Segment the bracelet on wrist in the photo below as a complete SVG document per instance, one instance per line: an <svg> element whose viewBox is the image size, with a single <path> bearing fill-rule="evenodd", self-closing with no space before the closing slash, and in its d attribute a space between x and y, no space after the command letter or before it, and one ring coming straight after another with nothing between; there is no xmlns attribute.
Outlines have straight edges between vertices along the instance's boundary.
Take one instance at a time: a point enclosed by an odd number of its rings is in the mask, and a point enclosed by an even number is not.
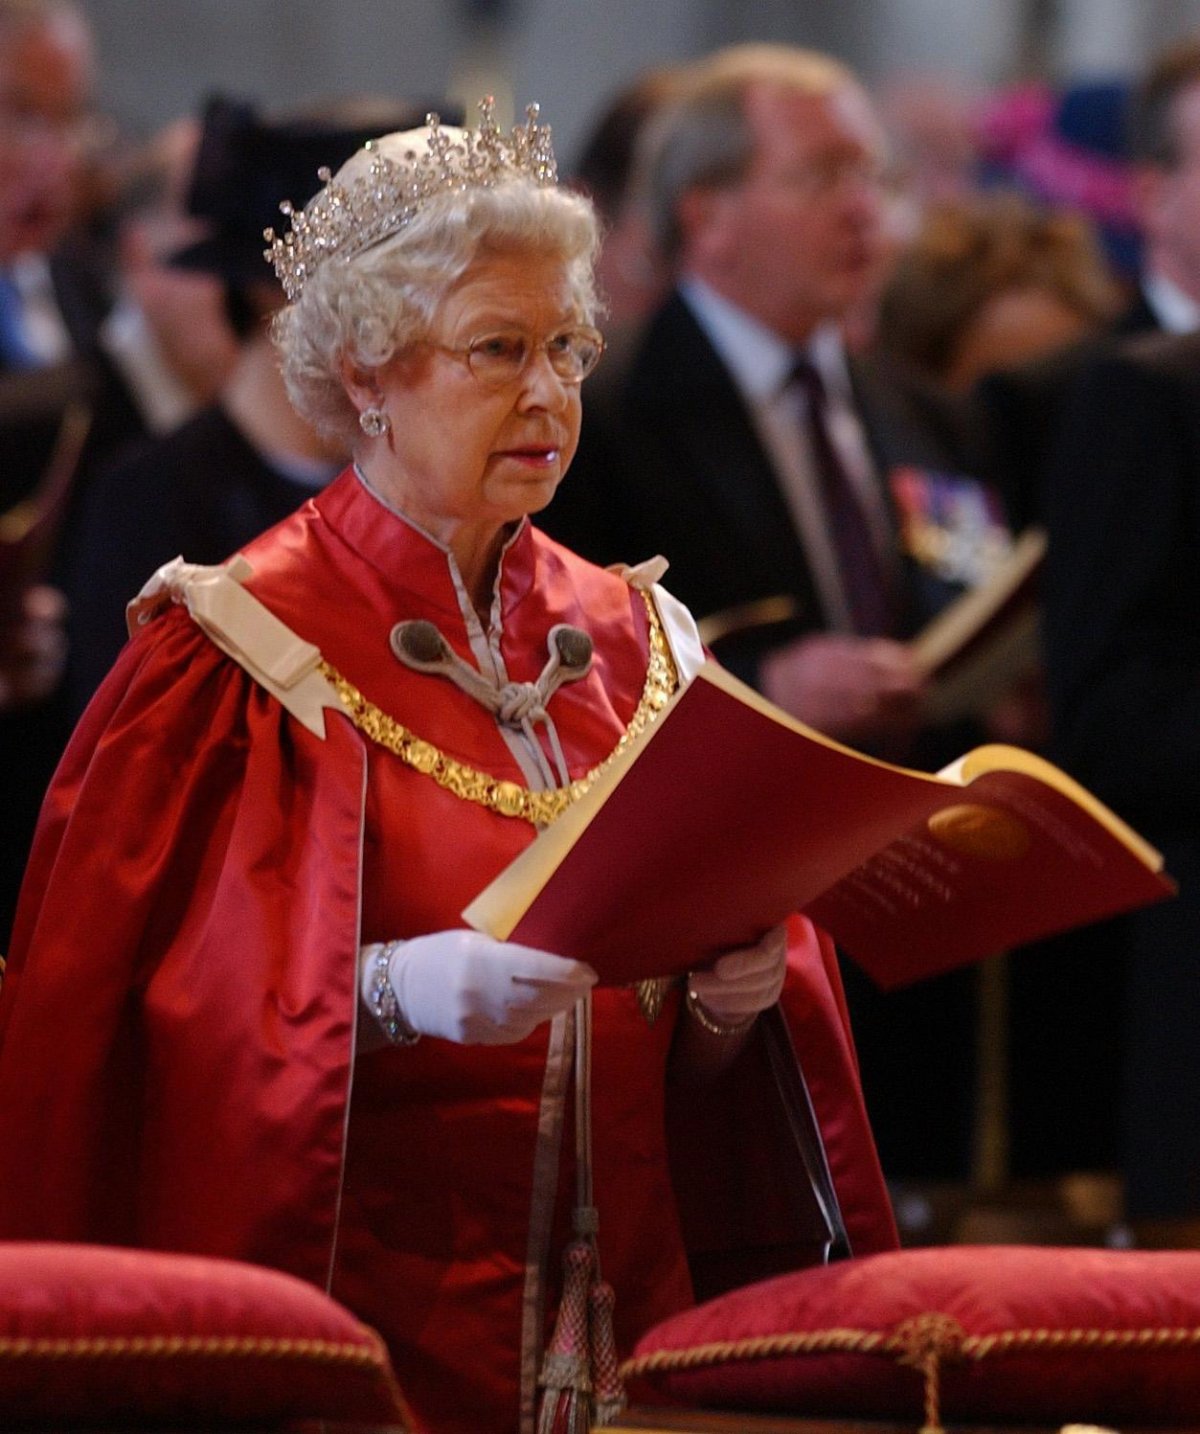
<svg viewBox="0 0 1200 1434"><path fill-rule="evenodd" d="M755 1021L757 1012L734 1022L724 1023L716 1019L706 1007L694 989L688 985L686 1000L688 1010L699 1026L711 1035L722 1038L731 1038L742 1034L748 1030Z"/></svg>
<svg viewBox="0 0 1200 1434"><path fill-rule="evenodd" d="M390 1042L395 1045L410 1046L420 1040L420 1032L411 1027L403 1017L390 978L390 961L401 942L394 940L386 943L374 955L368 997L370 1008Z"/></svg>

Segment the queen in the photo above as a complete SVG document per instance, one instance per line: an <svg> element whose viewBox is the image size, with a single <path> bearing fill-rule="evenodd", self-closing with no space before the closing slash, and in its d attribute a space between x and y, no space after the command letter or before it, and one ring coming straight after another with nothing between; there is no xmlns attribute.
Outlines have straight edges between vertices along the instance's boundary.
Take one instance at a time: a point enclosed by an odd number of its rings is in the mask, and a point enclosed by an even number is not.
<svg viewBox="0 0 1200 1434"><path fill-rule="evenodd" d="M893 1231L857 1089L830 944L799 918L673 984L608 987L584 964L463 930L462 908L586 787L624 738L643 729L701 658L691 618L656 582L658 567L603 572L540 535L529 518L551 501L577 446L583 384L603 354L591 274L598 233L589 203L557 186L548 132L535 115L505 134L485 102L477 130L428 125L378 139L350 159L266 249L290 299L275 328L288 393L306 419L349 443L355 462L324 491L217 569L167 564L130 605L131 639L80 724L43 808L0 1007L0 1237L108 1242L232 1257L282 1268L326 1288L382 1333L421 1429L525 1432L564 1413L605 1422L621 1404L615 1364L647 1326L715 1287L705 1269L735 1277L891 1242ZM771 1091L758 1039L783 1008L805 1060L824 1146L797 1148L798 1108ZM789 1193L829 1172L826 1239L793 1222Z"/></svg>

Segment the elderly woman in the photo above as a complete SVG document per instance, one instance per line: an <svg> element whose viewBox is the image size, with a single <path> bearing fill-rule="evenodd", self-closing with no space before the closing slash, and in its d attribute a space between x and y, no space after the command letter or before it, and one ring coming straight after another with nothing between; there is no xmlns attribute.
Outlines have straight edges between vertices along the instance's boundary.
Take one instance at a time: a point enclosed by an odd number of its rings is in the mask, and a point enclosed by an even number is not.
<svg viewBox="0 0 1200 1434"><path fill-rule="evenodd" d="M527 518L550 501L577 445L581 384L602 355L590 276L597 231L589 203L556 187L547 131L535 119L502 135L486 106L477 132L429 126L377 140L342 167L269 250L291 302L276 324L288 391L306 418L353 441L354 465L294 515L218 570L168 564L132 605L134 636L81 723L43 812L0 1013L0 1236L102 1240L238 1257L287 1269L326 1287L384 1334L421 1428L531 1431L542 1382L546 1417L592 1390L600 1419L620 1403L602 1299L592 1309L597 1378L564 1324L552 1339L578 1178L583 1188L574 1246L595 1261L595 1210L619 1353L650 1323L694 1299L690 1254L709 1253L734 1279L808 1257L835 1236L861 1250L888 1244L893 1234L856 1085L830 948L801 920L676 985L603 988L586 965L462 930L462 908L582 790L622 740L644 728L700 655L688 615L641 574L601 572L539 535ZM766 1100L757 1040L779 995L787 956L794 973L785 995L827 1145L804 1134L807 1095ZM670 1071L696 1083L682 1103L698 1125L668 1158ZM570 1101L576 1036L594 1028L591 1103ZM799 1190L817 1190L828 1230L805 1228ZM687 1171L689 1137L707 1173ZM742 1195L760 1175L764 1200Z"/></svg>

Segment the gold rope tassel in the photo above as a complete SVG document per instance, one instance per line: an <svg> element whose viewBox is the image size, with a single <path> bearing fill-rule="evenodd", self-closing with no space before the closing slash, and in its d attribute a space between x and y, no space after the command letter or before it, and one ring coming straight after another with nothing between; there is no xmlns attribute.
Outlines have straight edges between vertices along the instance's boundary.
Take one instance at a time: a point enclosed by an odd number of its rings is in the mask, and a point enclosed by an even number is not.
<svg viewBox="0 0 1200 1434"><path fill-rule="evenodd" d="M601 1427L611 1424L625 1408L626 1399L624 1386L620 1376L613 1325L613 1316L616 1296L612 1285L596 1278L589 1291L590 1346L593 1387L594 1423Z"/></svg>
<svg viewBox="0 0 1200 1434"><path fill-rule="evenodd" d="M898 1327L890 1342L899 1352L899 1363L915 1367L924 1378L925 1422L919 1434L945 1434L941 1421L940 1400L940 1372L943 1361L962 1357L966 1332L954 1318L937 1313L929 1313L907 1320Z"/></svg>
<svg viewBox="0 0 1200 1434"><path fill-rule="evenodd" d="M601 1279L597 1236L599 1215L593 1203L591 1132L591 1058L592 1010L590 993L576 1007L575 1081L577 1202L573 1215L575 1237L565 1250L563 1294L539 1379L543 1392L536 1434L587 1434L593 1427L610 1424L624 1408L625 1398L617 1360L613 1326L614 1290Z"/></svg>
<svg viewBox="0 0 1200 1434"><path fill-rule="evenodd" d="M544 1390L537 1427L539 1434L587 1434L591 1427L591 1400L589 1295L595 1266L594 1249L586 1238L571 1241L564 1253L564 1285L553 1334L545 1356L539 1382Z"/></svg>

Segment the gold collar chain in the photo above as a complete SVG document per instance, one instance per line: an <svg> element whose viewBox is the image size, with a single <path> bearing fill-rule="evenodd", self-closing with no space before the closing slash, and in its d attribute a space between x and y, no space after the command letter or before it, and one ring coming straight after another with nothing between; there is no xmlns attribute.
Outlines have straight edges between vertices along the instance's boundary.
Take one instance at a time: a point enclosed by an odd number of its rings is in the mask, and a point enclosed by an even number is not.
<svg viewBox="0 0 1200 1434"><path fill-rule="evenodd" d="M678 686L678 676L657 610L648 592L642 592L649 620L650 657L643 691L636 711L610 754L582 777L563 787L534 792L513 781L499 779L461 762L421 738L369 701L363 694L322 658L320 671L333 686L351 721L364 735L457 796L508 817L526 820L538 827L547 825L587 792L594 783L659 715Z"/></svg>

